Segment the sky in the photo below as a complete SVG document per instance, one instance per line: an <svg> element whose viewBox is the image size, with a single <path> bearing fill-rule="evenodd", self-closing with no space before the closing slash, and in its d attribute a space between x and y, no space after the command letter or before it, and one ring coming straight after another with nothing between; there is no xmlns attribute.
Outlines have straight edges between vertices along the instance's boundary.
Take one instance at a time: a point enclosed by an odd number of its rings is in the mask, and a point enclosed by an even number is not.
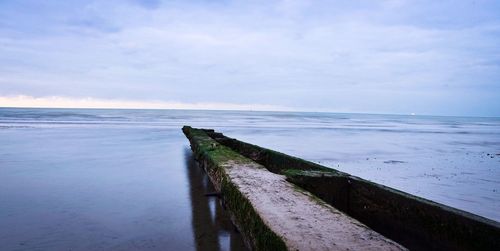
<svg viewBox="0 0 500 251"><path fill-rule="evenodd" d="M371 0L329 1L285 0L240 1L222 0L205 1L109 0L98 1L86 0L63 1L55 0L0 0L0 106L164 108L316 111L474 116L500 116L500 1Z"/></svg>

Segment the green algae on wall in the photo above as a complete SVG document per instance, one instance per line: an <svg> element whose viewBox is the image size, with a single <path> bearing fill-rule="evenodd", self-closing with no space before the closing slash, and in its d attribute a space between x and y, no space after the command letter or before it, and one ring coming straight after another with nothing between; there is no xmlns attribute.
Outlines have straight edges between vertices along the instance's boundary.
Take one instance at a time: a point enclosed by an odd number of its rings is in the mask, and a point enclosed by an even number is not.
<svg viewBox="0 0 500 251"><path fill-rule="evenodd" d="M182 130L190 141L192 149L196 158L207 172L215 187L221 194L224 202L232 217L232 219L242 234L248 246L253 250L288 250L283 240L270 229L262 220L256 212L248 200L237 188L231 181L225 170L228 163L236 163L243 164L253 162L246 158L235 152L228 147L219 144L207 135L207 130L198 129L194 129L185 125Z"/></svg>
<svg viewBox="0 0 500 251"><path fill-rule="evenodd" d="M287 180L310 192L319 198L357 219L377 231L399 242L413 250L500 250L500 223L466 212L424 199L329 168L308 161L227 137L212 130L206 130L207 134L222 145L227 146L236 152L259 163L275 173L287 175Z"/></svg>

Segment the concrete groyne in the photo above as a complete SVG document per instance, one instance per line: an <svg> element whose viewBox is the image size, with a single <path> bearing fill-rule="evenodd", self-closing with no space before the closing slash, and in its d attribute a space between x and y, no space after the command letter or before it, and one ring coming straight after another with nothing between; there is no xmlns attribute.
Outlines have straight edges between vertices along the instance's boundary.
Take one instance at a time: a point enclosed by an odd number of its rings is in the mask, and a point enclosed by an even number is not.
<svg viewBox="0 0 500 251"><path fill-rule="evenodd" d="M195 157L207 173L231 214L232 220L242 233L248 246L255 250L403 250L407 248L414 250L499 250L500 240L500 223L436 203L307 161L227 137L212 130L196 129L186 126L182 129L190 141Z"/></svg>

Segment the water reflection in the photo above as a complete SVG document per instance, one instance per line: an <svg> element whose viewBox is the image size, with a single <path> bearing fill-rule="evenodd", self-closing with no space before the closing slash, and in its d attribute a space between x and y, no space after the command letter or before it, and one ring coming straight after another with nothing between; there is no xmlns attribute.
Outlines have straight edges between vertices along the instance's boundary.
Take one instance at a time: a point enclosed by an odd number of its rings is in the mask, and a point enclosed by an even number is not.
<svg viewBox="0 0 500 251"><path fill-rule="evenodd" d="M206 197L205 194L215 190L204 171L196 162L193 157L191 150L186 148L184 153L188 177L189 181L189 185L192 215L192 223L193 233L196 249L201 251L218 250L230 250L235 251L242 250L246 250L245 246L240 234L236 230L229 218L228 214L221 206L218 199L214 197Z"/></svg>

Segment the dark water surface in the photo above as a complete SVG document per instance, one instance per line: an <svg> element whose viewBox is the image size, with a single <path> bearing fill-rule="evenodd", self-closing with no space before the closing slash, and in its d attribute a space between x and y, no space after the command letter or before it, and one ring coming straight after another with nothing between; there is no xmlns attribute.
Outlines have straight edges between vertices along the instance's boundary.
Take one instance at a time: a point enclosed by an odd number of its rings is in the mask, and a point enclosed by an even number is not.
<svg viewBox="0 0 500 251"><path fill-rule="evenodd" d="M43 126L13 127L4 123L0 135L0 250L245 250L240 236L233 228L227 216L215 198L208 198L203 195L214 190L203 171L194 163L187 141L178 128L168 128L140 126L110 127L73 125L69 126Z"/></svg>
<svg viewBox="0 0 500 251"><path fill-rule="evenodd" d="M345 114L202 111L128 110L48 109L0 109L0 250L244 250L243 244L217 199L203 195L213 190L205 174L194 162L186 139L179 128L185 124L217 129L230 136L304 158L423 197L500 221L500 118L471 118Z"/></svg>

